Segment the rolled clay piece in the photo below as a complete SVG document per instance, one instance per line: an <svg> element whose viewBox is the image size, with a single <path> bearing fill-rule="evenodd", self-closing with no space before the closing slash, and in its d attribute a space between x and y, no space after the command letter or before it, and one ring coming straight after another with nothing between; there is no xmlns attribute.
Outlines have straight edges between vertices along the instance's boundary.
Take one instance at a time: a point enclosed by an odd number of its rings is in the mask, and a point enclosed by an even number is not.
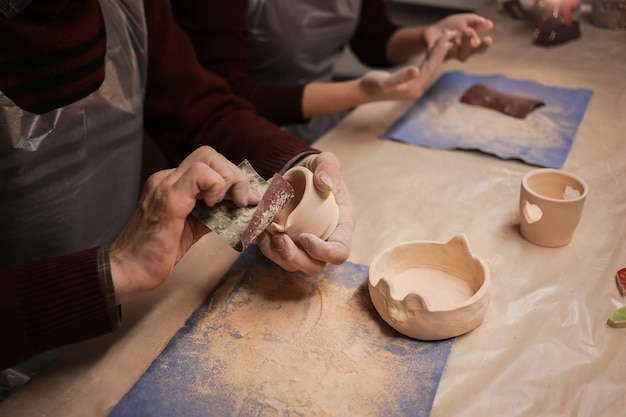
<svg viewBox="0 0 626 417"><path fill-rule="evenodd" d="M486 108L495 110L507 115L523 119L533 110L546 104L542 101L525 97L509 94L486 86L481 84L475 84L466 90L460 100L461 102L472 105L481 106Z"/></svg>

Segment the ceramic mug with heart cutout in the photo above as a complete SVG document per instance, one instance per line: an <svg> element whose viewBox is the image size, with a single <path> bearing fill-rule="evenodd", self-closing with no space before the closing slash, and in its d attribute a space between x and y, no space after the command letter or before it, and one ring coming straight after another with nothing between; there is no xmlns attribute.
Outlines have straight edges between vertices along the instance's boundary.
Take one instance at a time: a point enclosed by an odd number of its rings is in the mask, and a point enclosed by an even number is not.
<svg viewBox="0 0 626 417"><path fill-rule="evenodd" d="M563 170L548 168L541 168L526 173L522 178L520 195L519 208L521 220L520 225L520 231L523 237L532 243L545 247L559 247L567 245L571 240L574 232L581 218L588 191L588 185L579 177Z"/></svg>
<svg viewBox="0 0 626 417"><path fill-rule="evenodd" d="M272 234L285 233L295 241L301 233L311 233L325 240L330 236L337 226L339 215L339 209L333 193L320 191L314 184L313 172L305 167L297 166L288 170L282 177L294 187L295 196L276 216L267 229Z"/></svg>

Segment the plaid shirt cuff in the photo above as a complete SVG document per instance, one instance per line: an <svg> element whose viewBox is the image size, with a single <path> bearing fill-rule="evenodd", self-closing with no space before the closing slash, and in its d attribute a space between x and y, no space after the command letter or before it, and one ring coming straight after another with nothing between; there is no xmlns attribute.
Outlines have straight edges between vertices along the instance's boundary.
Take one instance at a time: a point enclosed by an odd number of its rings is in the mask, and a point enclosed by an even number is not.
<svg viewBox="0 0 626 417"><path fill-rule="evenodd" d="M104 290L111 321L113 323L115 323L118 328L121 320L121 306L117 304L110 266L110 245L99 247L97 259L98 261L98 273L101 281L101 285Z"/></svg>

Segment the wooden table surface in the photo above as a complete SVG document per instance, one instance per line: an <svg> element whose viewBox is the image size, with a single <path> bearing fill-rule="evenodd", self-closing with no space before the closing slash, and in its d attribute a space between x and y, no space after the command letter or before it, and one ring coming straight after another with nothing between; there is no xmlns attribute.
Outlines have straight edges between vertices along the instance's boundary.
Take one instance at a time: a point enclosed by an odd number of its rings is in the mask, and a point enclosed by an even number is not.
<svg viewBox="0 0 626 417"><path fill-rule="evenodd" d="M533 166L476 152L457 150L438 150L379 139L379 135L412 104L407 102L388 102L361 106L315 145L321 149L335 152L341 158L344 177L351 191L358 217L350 261L367 265L380 250L407 239L445 241L462 232L474 253L488 264L493 279L490 306L484 323L473 331L456 339L434 401L432 416L617 416L626 413L626 362L624 358L626 330L609 327L605 322L615 309L626 304L626 297L620 296L613 276L626 262L626 31L609 31L592 26L582 18L582 38L552 48L539 47L531 44L532 29L524 22L502 15L494 4L480 11L495 21L492 50L465 63L446 62L440 71L457 69L476 74L500 73L512 78L527 79L554 86L592 89L594 93L563 168L587 180L590 190L583 216L571 244L554 250L528 244L519 234L518 200L521 177ZM104 416L131 387L238 256L216 236L208 235L192 248L164 286L131 302L124 309L124 323L118 332L67 348L58 360L0 406L0 416Z"/></svg>

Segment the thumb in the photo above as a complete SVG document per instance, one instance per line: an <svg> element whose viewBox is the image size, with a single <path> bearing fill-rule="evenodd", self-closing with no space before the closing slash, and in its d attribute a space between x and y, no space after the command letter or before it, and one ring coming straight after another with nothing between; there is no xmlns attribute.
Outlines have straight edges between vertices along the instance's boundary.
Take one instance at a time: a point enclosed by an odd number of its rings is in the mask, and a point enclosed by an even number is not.
<svg viewBox="0 0 626 417"><path fill-rule="evenodd" d="M384 88L392 88L399 85L415 79L419 76L419 69L414 66L408 66L410 67L405 67L393 73L388 77L381 81L381 86Z"/></svg>
<svg viewBox="0 0 626 417"><path fill-rule="evenodd" d="M467 22L470 27L479 32L483 32L490 31L494 26L493 22L490 20L481 16L475 16Z"/></svg>

